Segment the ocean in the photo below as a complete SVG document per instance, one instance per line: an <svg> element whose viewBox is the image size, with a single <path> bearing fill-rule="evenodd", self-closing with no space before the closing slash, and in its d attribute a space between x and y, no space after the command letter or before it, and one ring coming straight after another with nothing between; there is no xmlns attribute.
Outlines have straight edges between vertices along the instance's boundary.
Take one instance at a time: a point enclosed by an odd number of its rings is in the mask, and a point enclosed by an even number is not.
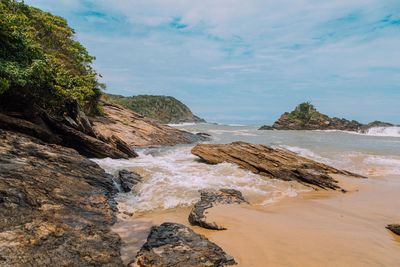
<svg viewBox="0 0 400 267"><path fill-rule="evenodd" d="M137 186L135 193L120 194L117 198L119 209L139 216L150 212L173 209L190 206L199 199L199 189L233 188L241 191L252 205L268 205L289 197L296 197L301 192L306 192L312 190L295 182L287 182L269 179L241 169L234 165L226 163L215 165L210 165L200 162L197 157L191 154L191 150L195 145L178 145L171 147L155 147L136 150L140 157L128 160L100 159L94 160L107 172L114 175L121 169L128 169L138 172L144 177L144 181ZM365 134L339 131L265 131L257 130L260 126L251 126L204 124L172 125L180 129L196 133L200 132L211 134L212 140L208 143L228 143L236 141L242 141L266 145L290 150L308 158L370 177L391 177L391 179L400 179L400 127L375 128L371 129Z"/></svg>

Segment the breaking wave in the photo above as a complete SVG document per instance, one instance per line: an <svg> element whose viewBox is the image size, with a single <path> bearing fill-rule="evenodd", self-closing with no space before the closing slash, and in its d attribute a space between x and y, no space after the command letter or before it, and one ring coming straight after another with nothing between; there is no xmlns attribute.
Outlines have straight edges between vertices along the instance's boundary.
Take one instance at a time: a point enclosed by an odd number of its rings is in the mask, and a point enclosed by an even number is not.
<svg viewBox="0 0 400 267"><path fill-rule="evenodd" d="M138 158L125 160L117 159L94 159L98 164L110 174L116 175L118 170L125 169L136 171L144 177L144 182L138 185L135 193L121 193L117 198L120 210L136 213L156 210L160 210L192 205L199 199L199 189L211 189L230 188L240 190L247 199L253 204L268 204L287 196L293 197L302 191L310 191L310 189L294 182L287 182L269 179L244 170L233 164L225 163L214 165L206 164L198 161L196 156L192 155L190 151L192 147L177 147L173 148L155 150L149 149L140 151Z"/></svg>
<svg viewBox="0 0 400 267"><path fill-rule="evenodd" d="M400 127L398 126L394 126L392 127L375 127L368 129L364 134L366 135L373 136L377 136L396 137L400 137Z"/></svg>

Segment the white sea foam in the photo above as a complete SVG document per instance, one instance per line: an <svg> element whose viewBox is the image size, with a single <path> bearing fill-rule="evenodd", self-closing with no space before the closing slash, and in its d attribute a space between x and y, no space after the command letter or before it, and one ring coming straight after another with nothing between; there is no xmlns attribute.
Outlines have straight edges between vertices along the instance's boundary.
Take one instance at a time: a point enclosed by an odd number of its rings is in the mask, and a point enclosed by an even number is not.
<svg viewBox="0 0 400 267"><path fill-rule="evenodd" d="M376 156L367 156L363 161L364 165L365 163L371 171L372 172L377 172L383 174L388 174L399 175L400 173L400 157L377 156Z"/></svg>
<svg viewBox="0 0 400 267"><path fill-rule="evenodd" d="M200 123L180 123L176 124L166 124L169 126L174 127L189 126L193 126L198 124Z"/></svg>
<svg viewBox="0 0 400 267"><path fill-rule="evenodd" d="M398 126L393 126L391 127L373 127L369 129L365 132L348 131L340 130L316 130L314 131L325 132L338 132L352 134L359 135L363 135L381 137L400 137L400 127Z"/></svg>
<svg viewBox="0 0 400 267"><path fill-rule="evenodd" d="M368 131L364 134L371 136L379 136L396 137L400 137L400 127L398 126L394 126L392 127L375 127L368 129Z"/></svg>
<svg viewBox="0 0 400 267"><path fill-rule="evenodd" d="M295 146L281 145L277 145L279 146L271 146L274 147L279 148L283 148L298 154L304 157L321 162L326 163L331 163L331 160L328 159L321 156L314 152L309 149L304 148Z"/></svg>
<svg viewBox="0 0 400 267"><path fill-rule="evenodd" d="M259 136L255 133L253 132L255 131L247 130L236 130L238 131L234 131L233 135L238 136Z"/></svg>
<svg viewBox="0 0 400 267"><path fill-rule="evenodd" d="M199 199L199 189L208 189L231 188L239 190L254 204L264 204L273 202L285 196L296 196L299 191L306 191L311 190L299 184L295 183L268 179L239 168L235 165L226 163L215 165L209 165L198 161L196 156L192 155L190 152L191 147L179 147L157 152L149 150L139 152L140 156L134 159L124 160L103 159L93 160L108 172L115 175L119 169L130 169L136 171L144 176L144 181L136 188L137 194L132 193L120 194L117 199L121 210L133 212L144 212L156 209L168 209L183 206L191 205Z"/></svg>

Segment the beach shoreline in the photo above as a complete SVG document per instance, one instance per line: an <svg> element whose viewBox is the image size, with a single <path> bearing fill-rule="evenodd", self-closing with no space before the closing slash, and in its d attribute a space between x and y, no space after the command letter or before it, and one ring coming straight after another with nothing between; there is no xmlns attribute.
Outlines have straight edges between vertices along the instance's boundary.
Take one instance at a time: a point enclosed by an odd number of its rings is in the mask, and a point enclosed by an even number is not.
<svg viewBox="0 0 400 267"><path fill-rule="evenodd" d="M186 218L190 211L190 207L147 213L134 218L121 213L117 222L112 229L121 236L123 244L122 249L122 259L127 263L134 258L136 253L144 243L152 225L158 225L164 222L177 222L188 226L198 233L203 235L220 246L238 262L238 266L395 266L400 260L400 239L385 228L386 224L400 220L400 216L397 212L400 207L400 203L396 202L396 193L400 189L400 184L395 177L380 177L376 176L369 179L338 177L341 185L349 191L348 193L321 190L301 193L296 197L287 197L270 205L227 205L214 207L209 212L208 217L229 229L224 231L213 231L190 225Z"/></svg>

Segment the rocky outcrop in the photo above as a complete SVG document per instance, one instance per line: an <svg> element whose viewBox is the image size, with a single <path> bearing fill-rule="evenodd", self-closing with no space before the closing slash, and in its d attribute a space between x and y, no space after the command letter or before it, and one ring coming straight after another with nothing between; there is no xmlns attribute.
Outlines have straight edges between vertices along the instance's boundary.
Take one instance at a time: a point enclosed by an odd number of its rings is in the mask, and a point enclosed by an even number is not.
<svg viewBox="0 0 400 267"><path fill-rule="evenodd" d="M374 122L369 123L365 125L361 126L359 132L363 133L367 133L369 129L379 127L394 127L395 125L390 123L378 121L374 121Z"/></svg>
<svg viewBox="0 0 400 267"><path fill-rule="evenodd" d="M195 204L190 213L188 219L191 224L199 226L207 229L218 230L226 230L226 228L208 220L206 215L206 211L216 205L231 204L235 204L248 203L245 199L240 191L232 189L221 189L217 191L205 190L200 190L201 197L200 201Z"/></svg>
<svg viewBox="0 0 400 267"><path fill-rule="evenodd" d="M8 130L29 135L38 138L44 142L52 144L58 144L75 149L81 154L88 157L99 158L103 158L107 157L114 158L123 158L136 157L137 155L124 141L114 136L108 139L104 138L93 129L84 113L78 108L77 103L74 111L79 114L74 115L64 114L63 117L56 118L44 110L27 103L25 110L21 111L19 109L13 110L6 110L0 113L0 129Z"/></svg>
<svg viewBox="0 0 400 267"><path fill-rule="evenodd" d="M138 253L135 260L128 266L135 267L207 267L221 267L236 264L235 260L224 252L221 248L207 239L203 236L197 234L187 227L183 225L174 223L164 223L159 226L152 228L146 242Z"/></svg>
<svg viewBox="0 0 400 267"><path fill-rule="evenodd" d="M388 224L386 228L393 232L395 234L400 236L400 224L390 224L389 226Z"/></svg>
<svg viewBox="0 0 400 267"><path fill-rule="evenodd" d="M0 266L123 266L120 256L120 238L109 230L115 219L116 206L113 199L116 190L113 185L112 177L108 175L96 164L79 155L75 150L52 144L48 144L29 136L8 131L0 130Z"/></svg>
<svg viewBox="0 0 400 267"><path fill-rule="evenodd" d="M187 144L209 139L205 136L193 134L188 132L182 131L175 128L160 124L144 117L132 111L121 106L102 102L105 116L90 118L95 130L103 135L105 139L110 139L113 135L119 138L125 142L131 147L144 147L158 145L164 145Z"/></svg>
<svg viewBox="0 0 400 267"><path fill-rule="evenodd" d="M121 188L122 192L130 192L138 183L142 182L143 178L138 174L134 172L125 170L122 170L118 172L117 182Z"/></svg>
<svg viewBox="0 0 400 267"><path fill-rule="evenodd" d="M258 130L340 130L344 131L367 132L369 128L378 127L384 127L393 126L393 124L376 121L365 125L355 120L349 120L342 118L330 117L317 111L311 103L307 102L299 105L291 112L284 112L278 120L274 122L272 126L266 125L261 126Z"/></svg>
<svg viewBox="0 0 400 267"><path fill-rule="evenodd" d="M334 189L332 190L342 189L331 175L336 174L358 177L363 176L346 171L337 169L327 165L305 158L287 150L281 149L275 149L267 146L256 144L251 144L243 142L235 142L230 144L199 144L192 149L192 153L198 156L209 164L216 164L226 162L236 164L243 168L272 179L277 179L287 181L296 181L305 185L315 187L313 188Z"/></svg>
<svg viewBox="0 0 400 267"><path fill-rule="evenodd" d="M179 123L192 122L196 123L205 122L205 120L200 118L192 113L192 111L184 104L180 101L170 96L141 95L129 97L107 94L103 96L107 101L111 103L120 105L133 111L147 118L149 118L161 123L167 124L168 123Z"/></svg>
<svg viewBox="0 0 400 267"><path fill-rule="evenodd" d="M290 117L290 113L284 113L269 129L284 130L333 130L354 131L358 131L362 125L362 124L354 120L350 121L345 119L331 118L325 115L321 116L314 117L308 120L304 120ZM259 129L264 130L267 128L264 126Z"/></svg>
<svg viewBox="0 0 400 267"><path fill-rule="evenodd" d="M45 120L50 127L54 133L62 139L62 145L73 148L80 152L84 156L96 158L104 158L108 157L116 159L121 158L137 157L137 154L131 149L127 147L122 140L118 139L114 143L112 138L105 142L95 137L88 135L83 132L68 126L63 123L51 118L52 117L46 117Z"/></svg>

